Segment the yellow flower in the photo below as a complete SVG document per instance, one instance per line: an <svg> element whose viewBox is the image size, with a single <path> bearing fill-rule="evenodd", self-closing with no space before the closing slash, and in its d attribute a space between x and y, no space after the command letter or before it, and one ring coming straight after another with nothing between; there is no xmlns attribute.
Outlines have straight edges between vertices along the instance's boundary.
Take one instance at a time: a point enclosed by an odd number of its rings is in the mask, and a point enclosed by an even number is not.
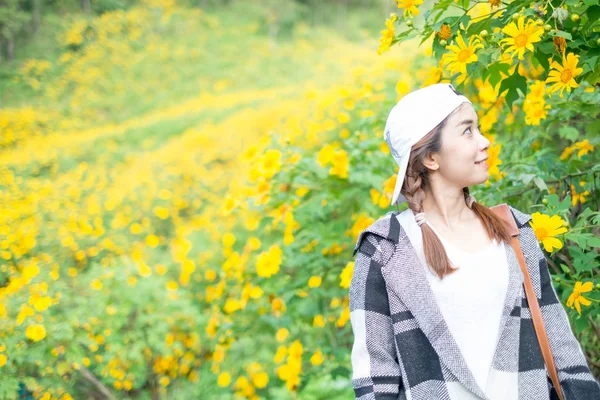
<svg viewBox="0 0 600 400"><path fill-rule="evenodd" d="M525 98L523 106L523 110L525 113L525 121L527 125L540 125L540 121L546 118L549 110L551 109L551 106L545 103L543 100L539 101L534 101L529 98Z"/></svg>
<svg viewBox="0 0 600 400"><path fill-rule="evenodd" d="M502 32L510 37L499 40L499 45L509 45L503 51L512 58L517 54L519 60L524 60L524 53L527 49L532 52L534 51L533 43L539 42L544 31L543 27L539 26L532 20L528 20L525 26L525 16L521 15L518 19L517 23L512 22L503 28Z"/></svg>
<svg viewBox="0 0 600 400"><path fill-rule="evenodd" d="M374 188L371 188L370 191L371 199L373 204L377 205L382 208L386 208L388 206L389 202L389 198L386 197L384 193L380 192Z"/></svg>
<svg viewBox="0 0 600 400"><path fill-rule="evenodd" d="M259 160L259 170L264 177L269 178L273 177L277 173L278 173L281 167L281 159L282 155L280 151L275 149L268 149L265 153Z"/></svg>
<svg viewBox="0 0 600 400"><path fill-rule="evenodd" d="M580 304L587 306L591 305L591 301L582 296L582 293L591 292L593 285L592 281L584 283L577 281L575 285L572 293L569 297L566 304L569 307L573 308L573 303L576 309L579 314L581 314Z"/></svg>
<svg viewBox="0 0 600 400"><path fill-rule="evenodd" d="M501 179L505 174L500 171L499 166L503 163L500 158L501 144L493 144L488 150L488 159L486 163L489 165L488 172L489 176L493 176L497 179Z"/></svg>
<svg viewBox="0 0 600 400"><path fill-rule="evenodd" d="M352 261L347 263L345 267L340 274L340 280L341 278L340 287L347 289L349 288L351 282L354 266L354 261L353 263Z"/></svg>
<svg viewBox="0 0 600 400"><path fill-rule="evenodd" d="M269 250L258 255L256 265L256 270L258 275L262 277L269 277L278 272L282 261L282 251L280 247L276 245L272 245Z"/></svg>
<svg viewBox="0 0 600 400"><path fill-rule="evenodd" d="M311 288L315 288L320 286L322 281L322 278L319 276L312 276L309 278L308 285Z"/></svg>
<svg viewBox="0 0 600 400"><path fill-rule="evenodd" d="M7 356L3 354L0 354L0 367L4 366L6 364L7 360Z"/></svg>
<svg viewBox="0 0 600 400"><path fill-rule="evenodd" d="M236 236L229 232L226 232L222 237L222 242L224 247L232 247L236 240Z"/></svg>
<svg viewBox="0 0 600 400"><path fill-rule="evenodd" d="M330 175L338 176L341 178L347 178L348 176L349 162L347 152L343 150L339 149L334 152L331 162L332 162L332 166L329 172Z"/></svg>
<svg viewBox="0 0 600 400"><path fill-rule="evenodd" d="M94 279L90 284L91 287L96 290L101 290L103 286L102 287L102 282L98 279Z"/></svg>
<svg viewBox="0 0 600 400"><path fill-rule="evenodd" d="M263 371L259 372L251 375L251 378L254 385L258 388L265 388L268 383L269 379L269 377L267 373Z"/></svg>
<svg viewBox="0 0 600 400"><path fill-rule="evenodd" d="M443 72L442 68L436 67L431 67L429 71L427 72L426 76L427 76L423 84L423 87L426 86L440 82Z"/></svg>
<svg viewBox="0 0 600 400"><path fill-rule="evenodd" d="M218 377L218 378L217 382L220 387L225 387L229 385L231 381L231 375L227 372L222 372Z"/></svg>
<svg viewBox="0 0 600 400"><path fill-rule="evenodd" d="M550 71L545 83L555 83L548 88L548 94L553 93L560 90L560 97L564 98L563 91L566 89L568 93L573 88L579 87L574 78L582 72L584 68L578 68L577 64L580 56L570 53L565 57L563 52L562 65L555 61L552 61L550 67L554 68Z"/></svg>
<svg viewBox="0 0 600 400"><path fill-rule="evenodd" d="M578 193L574 185L570 184L572 200L572 206L574 207L579 203L585 203L586 199L586 196L590 195L590 192L587 190L582 191L584 192ZM580 185L583 186L583 184Z"/></svg>
<svg viewBox="0 0 600 400"><path fill-rule="evenodd" d="M350 234L354 238L358 238L358 236L361 232L369 227L375 220L364 213L361 213L356 220L350 229ZM355 218L354 214L351 218Z"/></svg>
<svg viewBox="0 0 600 400"><path fill-rule="evenodd" d="M28 338L35 342L39 341L45 338L46 336L46 331L43 325L35 324L37 325L31 325L26 328L26 332L25 333L27 338Z"/></svg>
<svg viewBox="0 0 600 400"><path fill-rule="evenodd" d="M477 61L478 57L475 53L476 49L485 47L481 43L479 38L475 36L470 36L468 46L465 42L461 32L459 31L456 38L456 44L446 46L446 49L450 50L450 53L445 53L442 57L442 64L453 73L459 73L466 74L466 65Z"/></svg>
<svg viewBox="0 0 600 400"><path fill-rule="evenodd" d="M289 334L289 330L286 328L280 328L276 333L276 339L278 342L282 342L287 338Z"/></svg>
<svg viewBox="0 0 600 400"><path fill-rule="evenodd" d="M404 9L403 16L405 19L407 16L412 17L420 14L420 10L416 7L419 5L423 4L423 0L396 0L398 8L403 9Z"/></svg>
<svg viewBox="0 0 600 400"><path fill-rule="evenodd" d="M584 155L594 150L594 146L593 145L589 143L588 139L585 139L582 141L574 143L574 147L579 150L576 157L580 158Z"/></svg>
<svg viewBox="0 0 600 400"><path fill-rule="evenodd" d="M335 147L331 144L325 144L327 145L323 146L317 155L317 163L322 167L324 167L332 161L335 150Z"/></svg>
<svg viewBox="0 0 600 400"><path fill-rule="evenodd" d="M273 361L278 364L282 362L287 354L287 347L283 345L280 345L277 350L275 355L274 356Z"/></svg>
<svg viewBox="0 0 600 400"><path fill-rule="evenodd" d="M325 318L320 314L319 314L315 316L313 320L313 327L324 327L325 325Z"/></svg>
<svg viewBox="0 0 600 400"><path fill-rule="evenodd" d="M322 353L320 349L319 349L311 356L310 361L312 365L319 365L323 363L324 361L323 353Z"/></svg>
<svg viewBox="0 0 600 400"><path fill-rule="evenodd" d="M552 252L554 248L561 249L564 244L554 236L567 232L568 229L565 227L566 221L557 215L551 216L536 212L531 215L532 217L530 224L537 238L543 245L547 252Z"/></svg>
<svg viewBox="0 0 600 400"><path fill-rule="evenodd" d="M166 286L167 290L172 291L174 291L178 289L179 285L173 280L169 280Z"/></svg>
<svg viewBox="0 0 600 400"><path fill-rule="evenodd" d="M235 299L229 298L228 298L224 307L224 311L228 314L232 313L242 308L242 305L240 301Z"/></svg>
<svg viewBox="0 0 600 400"><path fill-rule="evenodd" d="M150 247L153 248L157 247L160 243L160 241L159 237L153 234L149 234L145 239L145 243Z"/></svg>

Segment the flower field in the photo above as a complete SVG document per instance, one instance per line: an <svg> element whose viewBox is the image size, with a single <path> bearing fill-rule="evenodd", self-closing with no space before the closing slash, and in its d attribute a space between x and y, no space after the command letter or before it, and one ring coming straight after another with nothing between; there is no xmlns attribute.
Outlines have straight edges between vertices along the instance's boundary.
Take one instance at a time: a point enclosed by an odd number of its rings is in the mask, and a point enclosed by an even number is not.
<svg viewBox="0 0 600 400"><path fill-rule="evenodd" d="M491 141L488 182L470 190L481 204L508 203L531 214L534 231L547 255L557 289L596 376L600 371L600 225L598 84L593 81L600 43L578 59L574 52L559 53L564 44L524 21L529 9L513 21L498 20L498 30L481 23L497 4L470 10L467 18L435 22L425 43L398 30L423 23L418 10L432 5L398 3L398 13L381 19L382 33L347 18L355 36L350 38L330 26L311 25L302 17L291 18L292 2L278 8L236 3L229 8L203 9L166 0L144 0L131 7L86 17L76 14L47 22L43 53L34 46L12 66L1 69L0 152L0 398L72 399L89 398L127 399L190 398L249 399L313 399L352 398L350 359L352 333L349 321L348 290L353 270L352 252L358 233L387 211L397 172L381 133L390 107L404 94L420 86L441 81L457 82L477 108L482 130ZM512 39L527 29L531 42L548 51L547 65L536 63L529 48ZM273 37L274 27L285 32Z"/></svg>

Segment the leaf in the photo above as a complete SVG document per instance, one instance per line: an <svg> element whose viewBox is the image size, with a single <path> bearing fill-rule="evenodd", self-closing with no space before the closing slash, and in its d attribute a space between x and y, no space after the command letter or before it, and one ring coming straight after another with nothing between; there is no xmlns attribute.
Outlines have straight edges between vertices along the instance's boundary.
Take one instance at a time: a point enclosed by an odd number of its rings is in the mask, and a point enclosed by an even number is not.
<svg viewBox="0 0 600 400"><path fill-rule="evenodd" d="M546 185L544 180L538 176L535 176L533 179L534 183L537 185L540 190L544 190L548 191L547 185Z"/></svg>
<svg viewBox="0 0 600 400"><path fill-rule="evenodd" d="M350 376L350 370L347 368L340 366L339 366L331 370L331 375L333 379L337 378L339 376L346 378L346 377Z"/></svg>
<svg viewBox="0 0 600 400"><path fill-rule="evenodd" d="M534 174L523 174L519 176L520 180L526 185L530 183L532 179L533 179L537 176Z"/></svg>
<svg viewBox="0 0 600 400"><path fill-rule="evenodd" d="M489 82L494 88L501 79L502 79L501 72L507 75L510 68L510 64L504 63L496 62L487 67L487 69L483 71L482 76L482 80L483 78L484 82L489 75Z"/></svg>
<svg viewBox="0 0 600 400"><path fill-rule="evenodd" d="M586 10L585 13L590 21L597 21L600 17L600 5L597 4L597 0L590 0L593 5ZM585 2L586 4L588 3L584 0L584 4Z"/></svg>
<svg viewBox="0 0 600 400"><path fill-rule="evenodd" d="M572 40L572 36L571 33L559 30L556 30L552 36L555 36L562 37L568 40Z"/></svg>
<svg viewBox="0 0 600 400"><path fill-rule="evenodd" d="M512 109L512 104L520 98L519 90L524 96L527 87L526 78L518 74L518 67L513 75L503 80L500 87L499 92L501 95L508 88L508 92L505 97L509 109Z"/></svg>
<svg viewBox="0 0 600 400"><path fill-rule="evenodd" d="M575 334L579 334L583 331L590 328L588 320L583 315L581 316L577 315L579 317L574 320Z"/></svg>
<svg viewBox="0 0 600 400"><path fill-rule="evenodd" d="M566 210L570 209L572 201L571 195L570 194L566 194L568 195L560 202L556 211L558 212L556 213L561 213L565 211Z"/></svg>
<svg viewBox="0 0 600 400"><path fill-rule="evenodd" d="M596 237L592 235L591 237L587 238L587 245L594 248L600 248L600 238ZM593 266L593 264L590 265Z"/></svg>
<svg viewBox="0 0 600 400"><path fill-rule="evenodd" d="M560 137L565 138L571 141L576 141L579 136L579 132L575 127L569 126L561 126L563 127L559 128L559 133L558 131Z"/></svg>

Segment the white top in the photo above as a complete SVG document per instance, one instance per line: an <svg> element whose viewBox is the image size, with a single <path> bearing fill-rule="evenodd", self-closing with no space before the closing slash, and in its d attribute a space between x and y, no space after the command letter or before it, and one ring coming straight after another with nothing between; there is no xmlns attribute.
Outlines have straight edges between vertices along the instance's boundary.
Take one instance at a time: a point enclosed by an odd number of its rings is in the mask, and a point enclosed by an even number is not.
<svg viewBox="0 0 600 400"><path fill-rule="evenodd" d="M438 234L441 241L452 264L460 269L441 280L432 272L426 262L423 250L421 229L416 222L412 210L407 209L397 217L416 251L426 272L427 279L436 299L437 304L468 366L480 387L485 392L487 380L497 342L503 306L509 279L508 264L503 242L494 240L484 248L473 253L467 252L451 244ZM432 225L427 222L434 232L438 233Z"/></svg>

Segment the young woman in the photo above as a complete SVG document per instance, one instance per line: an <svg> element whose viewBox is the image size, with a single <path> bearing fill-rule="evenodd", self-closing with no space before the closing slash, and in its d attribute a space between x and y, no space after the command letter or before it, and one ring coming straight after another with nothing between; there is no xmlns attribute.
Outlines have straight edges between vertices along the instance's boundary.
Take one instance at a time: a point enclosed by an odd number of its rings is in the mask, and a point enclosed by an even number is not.
<svg viewBox="0 0 600 400"><path fill-rule="evenodd" d="M469 186L483 183L488 179L487 152L490 142L479 132L477 115L468 99L447 83L427 86L405 95L392 109L385 124L384 137L399 168L392 204L408 201L408 210L389 212L360 233L354 251L356 259L348 296L354 340L351 354L353 387L357 399L437 399L543 400L559 399L547 372L534 329L523 286L524 277L510 243L510 235L502 220L488 208L477 203L469 193ZM518 238L541 310L565 400L600 399L600 386L592 374L551 281L545 257L529 223L531 216L509 206L520 232Z"/></svg>

